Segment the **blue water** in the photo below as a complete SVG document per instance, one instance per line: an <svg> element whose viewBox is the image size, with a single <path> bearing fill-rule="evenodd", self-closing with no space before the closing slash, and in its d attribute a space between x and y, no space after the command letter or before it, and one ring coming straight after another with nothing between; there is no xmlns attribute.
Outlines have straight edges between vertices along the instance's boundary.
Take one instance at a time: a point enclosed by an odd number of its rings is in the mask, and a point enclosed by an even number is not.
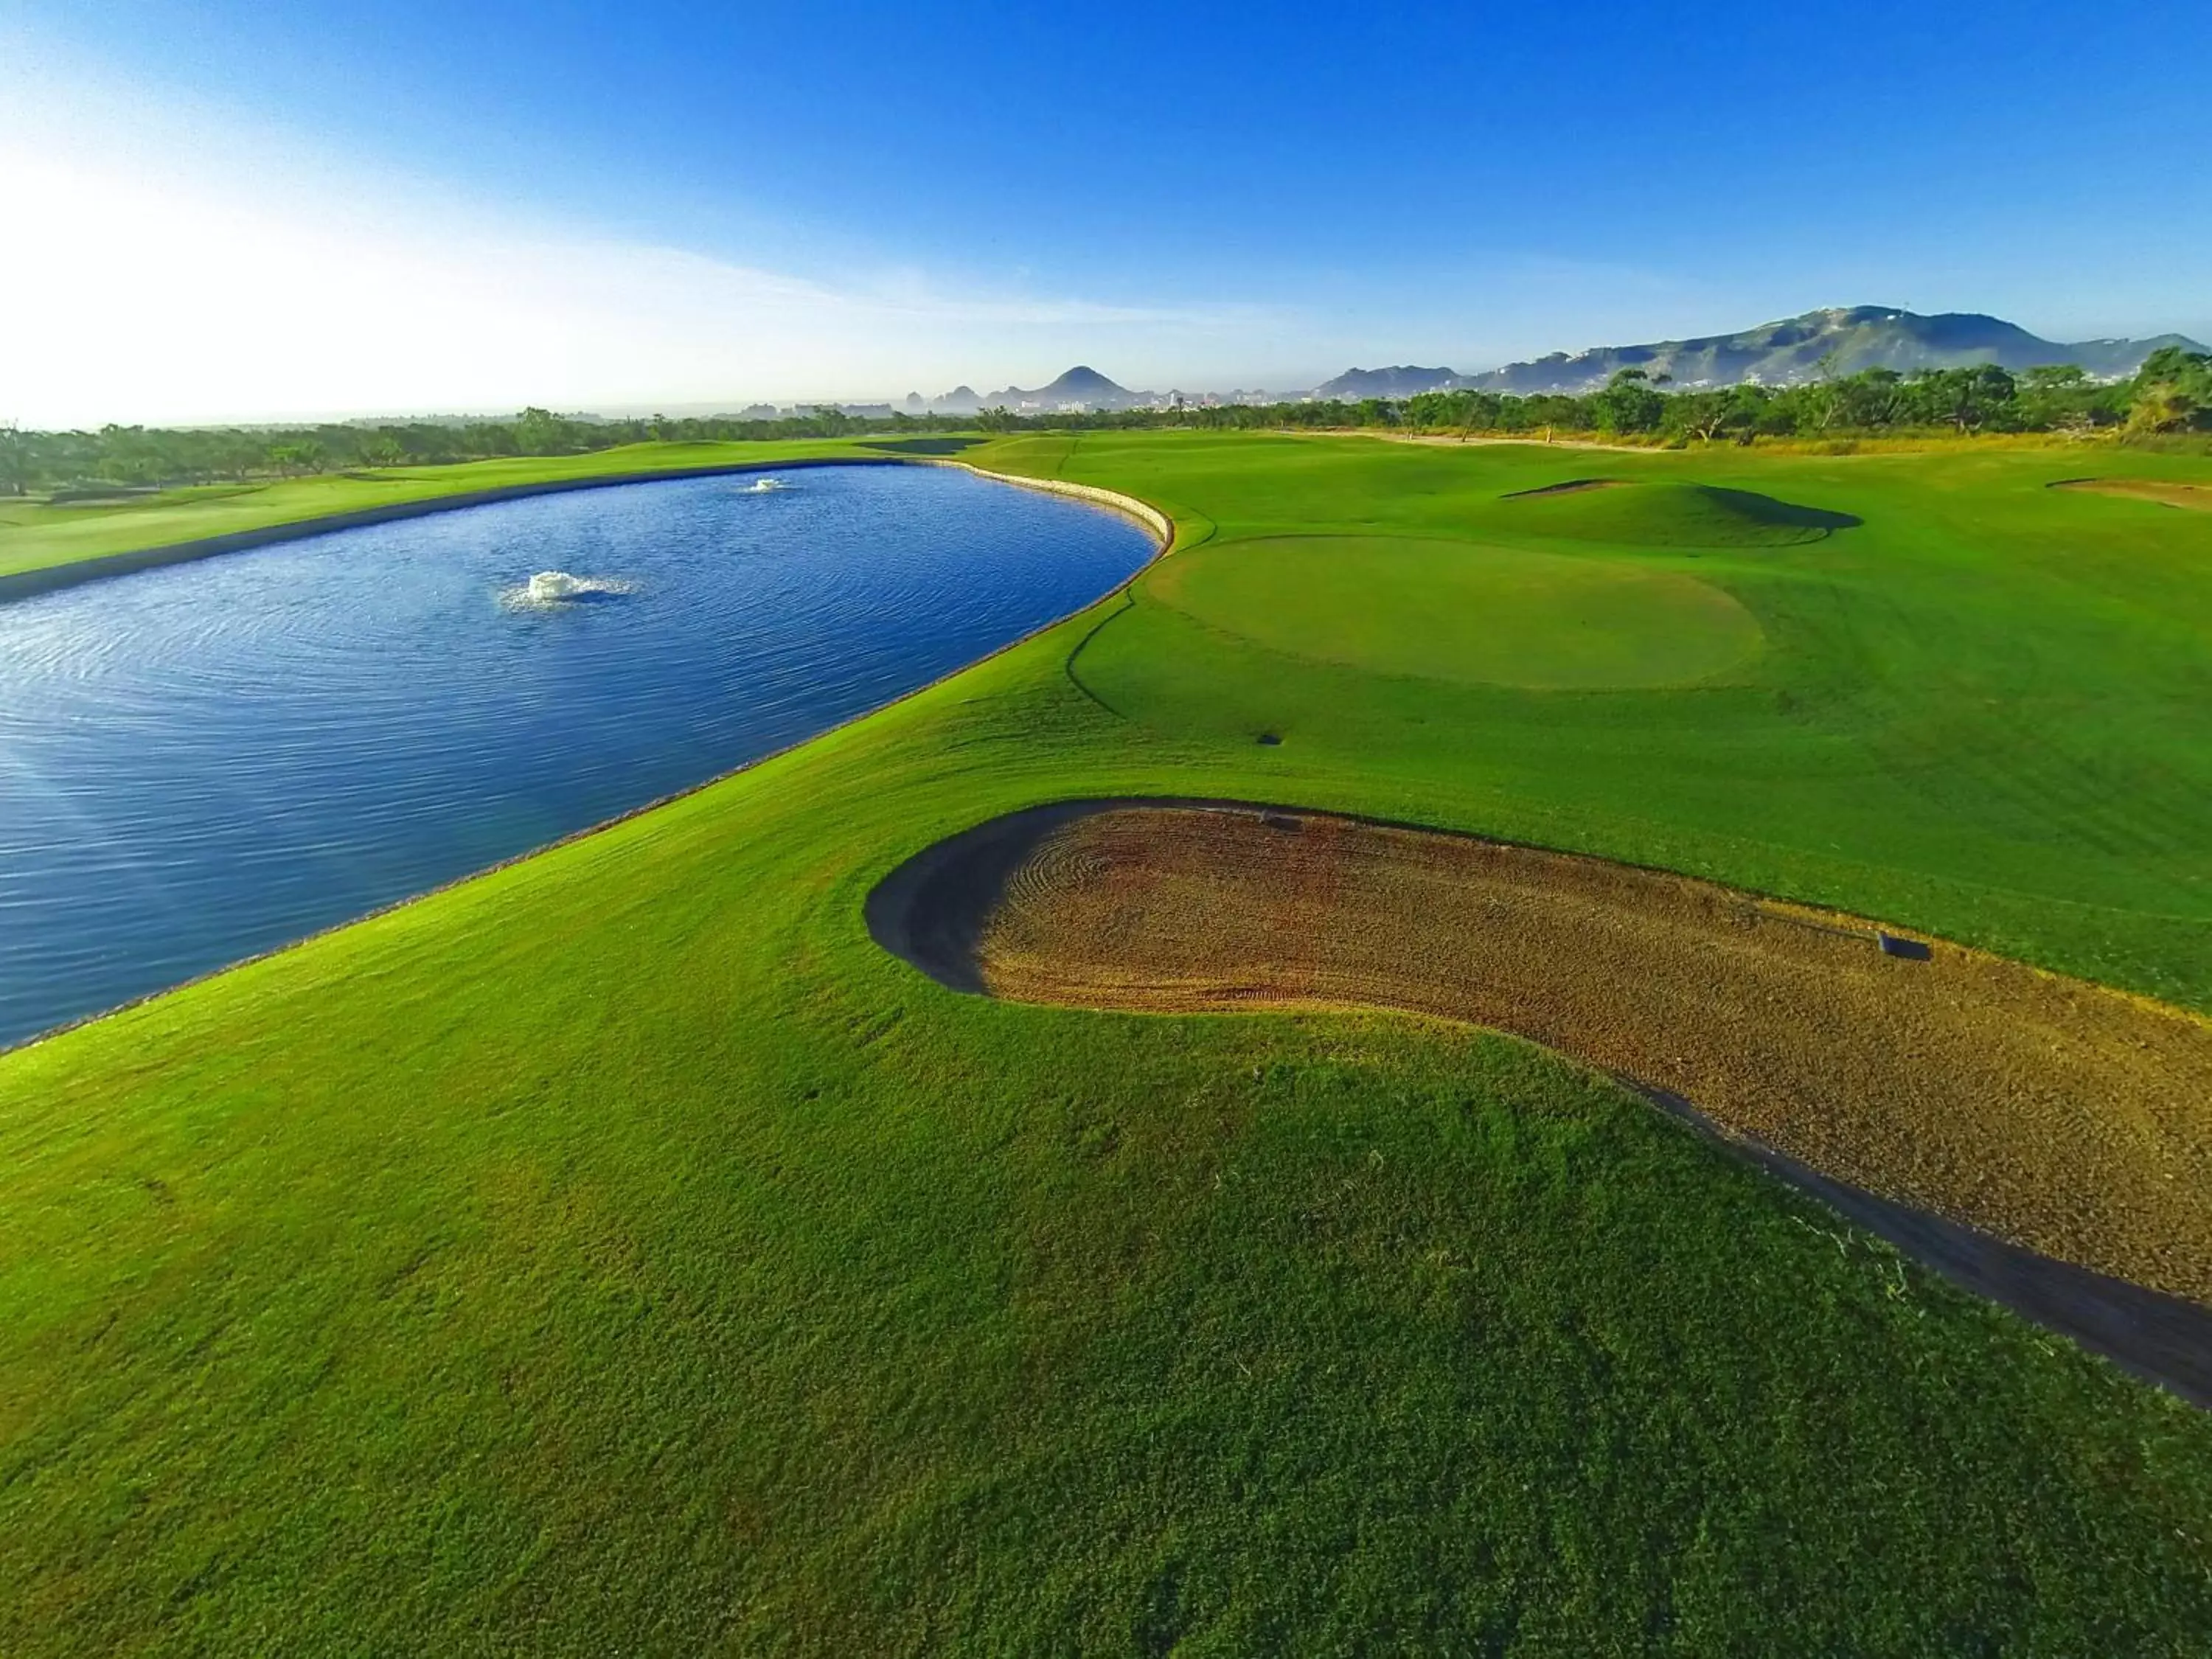
<svg viewBox="0 0 2212 1659"><path fill-rule="evenodd" d="M649 483L527 499L349 531L115 579L0 606L0 1043L116 1005L422 891L726 770L898 696L1104 594L1142 565L1152 544L1134 526L1088 507L938 468L854 466L789 471L765 494L746 475ZM599 580L618 591L544 605L520 602L515 590L547 569Z"/></svg>

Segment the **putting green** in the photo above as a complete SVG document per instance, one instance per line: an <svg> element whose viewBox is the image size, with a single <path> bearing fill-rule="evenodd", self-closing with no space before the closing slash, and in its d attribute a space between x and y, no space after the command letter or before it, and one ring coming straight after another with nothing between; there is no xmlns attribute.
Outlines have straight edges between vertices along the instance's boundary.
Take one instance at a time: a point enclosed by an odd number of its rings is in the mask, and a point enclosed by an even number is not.
<svg viewBox="0 0 2212 1659"><path fill-rule="evenodd" d="M1595 558L1409 538L1310 536L1215 544L1163 562L1146 581L1146 594L1210 626L1289 655L1390 675L1539 690L1658 688L1708 680L1746 662L1759 651L1762 633L1753 616L1729 593L1683 573Z"/></svg>
<svg viewBox="0 0 2212 1659"><path fill-rule="evenodd" d="M1525 528L1540 534L1628 545L1705 548L1784 546L1817 541L1861 522L1850 514L1796 504L1756 491L1672 481L1641 482L1590 479L1513 494L1508 497L1526 518Z"/></svg>

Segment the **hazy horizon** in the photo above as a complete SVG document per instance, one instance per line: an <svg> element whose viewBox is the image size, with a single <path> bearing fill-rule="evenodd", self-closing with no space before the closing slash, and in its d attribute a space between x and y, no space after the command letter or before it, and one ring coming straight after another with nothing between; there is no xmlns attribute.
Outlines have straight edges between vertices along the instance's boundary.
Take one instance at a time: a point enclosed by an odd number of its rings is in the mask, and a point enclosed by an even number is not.
<svg viewBox="0 0 2212 1659"><path fill-rule="evenodd" d="M317 3L276 16L229 0L195 7L29 2L0 33L14 106L0 143L0 180L25 256L0 263L0 313L23 319L0 375L0 417L30 426L250 423L546 408L605 413L880 400L1044 383L1080 362L1134 389L1303 391L1355 365L1444 364L1468 373L1558 350L1730 331L1828 305L1991 313L2054 340L2212 331L2212 185L2200 171L2145 167L2124 112L2159 105L2168 64L2212 42L2212 18L2158 4L2087 24L2040 3L2004 27L1878 5L1857 19L1881 53L1814 47L1757 7L1726 6L1680 29L1624 9L1547 19L1432 9L1261 33L1224 8L1084 19L915 17L890 7L823 28L789 16L546 18L494 5L458 19L411 2L368 17ZM1686 92L1668 81L1726 43L1747 69L1741 83ZM2157 144L2181 155L2212 138L2212 111L2171 108ZM1848 143L1805 112L1805 87L1853 113ZM1173 39L1197 88L1162 72L1150 42Z"/></svg>

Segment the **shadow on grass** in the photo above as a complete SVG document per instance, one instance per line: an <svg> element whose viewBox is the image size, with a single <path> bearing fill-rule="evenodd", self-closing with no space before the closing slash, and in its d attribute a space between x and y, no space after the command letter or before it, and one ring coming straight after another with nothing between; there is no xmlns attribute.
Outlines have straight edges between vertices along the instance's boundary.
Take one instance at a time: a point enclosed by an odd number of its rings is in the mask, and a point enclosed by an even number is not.
<svg viewBox="0 0 2212 1659"><path fill-rule="evenodd" d="M957 454L986 441L979 436L955 436L921 437L869 442L863 445L865 448L887 453L930 456L947 456Z"/></svg>
<svg viewBox="0 0 2212 1659"><path fill-rule="evenodd" d="M1758 492L1712 486L1698 487L1719 504L1744 517L1762 522L1798 528L1831 532L1856 527L1864 522L1858 515L1789 502Z"/></svg>

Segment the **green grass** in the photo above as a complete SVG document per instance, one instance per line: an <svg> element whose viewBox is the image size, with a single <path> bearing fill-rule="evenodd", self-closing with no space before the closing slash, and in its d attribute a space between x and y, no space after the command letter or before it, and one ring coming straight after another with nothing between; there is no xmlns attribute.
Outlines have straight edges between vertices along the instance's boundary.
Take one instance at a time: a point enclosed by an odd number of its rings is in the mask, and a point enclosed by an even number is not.
<svg viewBox="0 0 2212 1659"><path fill-rule="evenodd" d="M1200 544L1305 534L1447 541L1695 574L1759 618L1767 648L1724 684L1682 690L1537 692L1320 661L1255 641L1263 593L1224 632L1139 590L878 716L612 830L0 1060L0 1652L1327 1651L2180 1654L2212 1623L2212 1421L1931 1280L1590 1077L1506 1040L1403 1019L1108 1017L954 997L874 950L859 917L872 882L935 836L1015 805L1079 792L1242 794L1413 817L1667 864L1891 917L2204 1005L2212 1000L2202 848L2212 842L2206 706L2212 520L2040 488L2066 457L1607 457L1608 471L1753 490L1864 518L1822 542L1717 555L1541 538L1506 492L1574 477L1572 458L1529 450L1176 435L1024 441L1012 464L1146 495ZM2150 458L2156 477L2205 477L2204 462Z"/></svg>
<svg viewBox="0 0 2212 1659"><path fill-rule="evenodd" d="M0 498L0 577L107 556L462 492L620 473L762 464L819 456L868 457L870 448L846 441L799 441L776 443L643 444L567 457L529 458L319 475L293 479L190 487L113 501L63 507Z"/></svg>
<svg viewBox="0 0 2212 1659"><path fill-rule="evenodd" d="M1698 548L1783 546L1815 541L1856 524L1850 514L1780 501L1754 490L1662 479L1589 481L1595 486L1520 495L1526 529L1544 535L1619 544Z"/></svg>
<svg viewBox="0 0 2212 1659"><path fill-rule="evenodd" d="M1723 590L1684 574L1602 560L1439 539L1313 536L1214 543L1158 566L1143 583L1144 596L1234 637L1296 658L1380 675L1540 689L1665 686L1708 679L1746 661L1759 650L1760 629L1750 613Z"/></svg>
<svg viewBox="0 0 2212 1659"><path fill-rule="evenodd" d="M1531 534L1552 506L1632 492L1509 500L1505 494L1587 475L1589 457L1533 447L1453 448L1288 439L1088 441L1061 474L1202 507L1211 553L1286 532L1413 535L1613 562L1619 570L1678 572L1725 590L1758 620L1766 649L1713 683L1674 690L1543 692L1367 673L1269 647L1295 594L1235 634L1204 625L1146 589L1085 645L1074 665L1081 684L1138 728L1240 766L1260 731L1285 739L1266 759L1269 788L1288 799L1328 791L1327 802L1651 864L1890 919L2193 1006L2212 1007L2212 737L2203 712L2212 682L2212 518L2043 486L2088 470L2080 455L2027 452L1769 459L1735 452L1604 457L1615 475L1745 489L1862 517L1862 526L1805 544L1705 551ZM2096 458L2102 471L2192 477L2183 462L2115 452Z"/></svg>

